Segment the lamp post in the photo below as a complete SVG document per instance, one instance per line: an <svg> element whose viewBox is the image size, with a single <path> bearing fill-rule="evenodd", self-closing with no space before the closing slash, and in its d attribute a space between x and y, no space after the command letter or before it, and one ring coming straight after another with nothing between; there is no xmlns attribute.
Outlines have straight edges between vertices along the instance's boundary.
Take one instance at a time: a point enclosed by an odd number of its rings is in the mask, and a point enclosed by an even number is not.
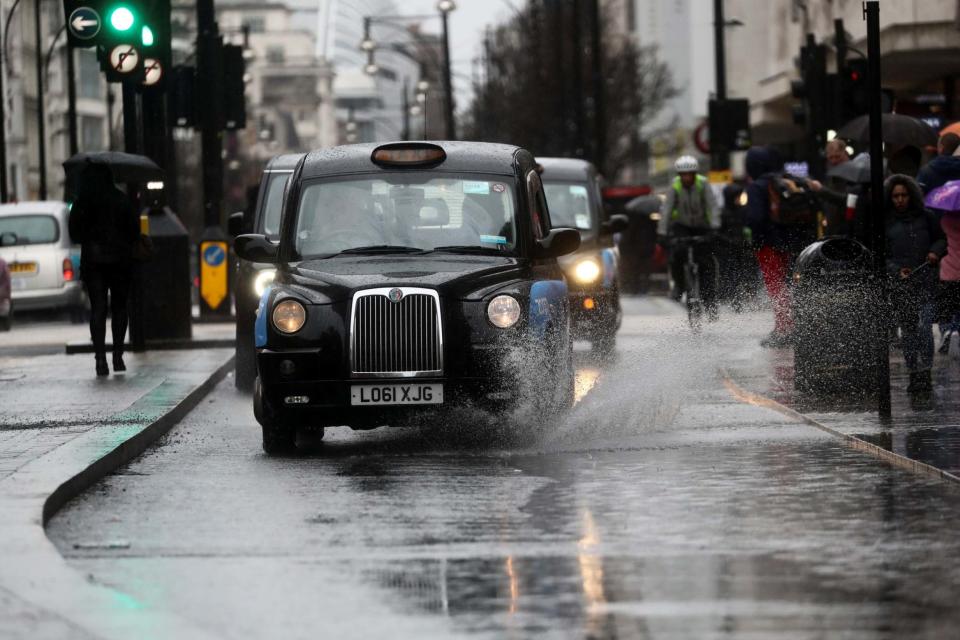
<svg viewBox="0 0 960 640"><path fill-rule="evenodd" d="M451 62L449 39L449 13L457 8L454 0L439 0L437 7L441 14L444 58L444 79L446 124L446 135L449 140L457 139L455 130Z"/></svg>
<svg viewBox="0 0 960 640"><path fill-rule="evenodd" d="M450 50L448 17L450 12L457 9L455 0L439 0L436 6L442 22L442 36L443 60L434 60L442 79L445 94L444 102L446 137L451 140L456 139L456 133ZM431 19L433 15L398 15L394 16L364 16L364 35L359 45L359 49L367 53L367 60L363 71L369 75L376 75L381 71L375 60L376 49L388 46L392 50L420 63L423 76L423 61L406 50L404 46L396 43L385 45L376 42L371 35L371 27L373 23L398 23L403 21ZM418 94L424 94L429 88L429 83L422 79L417 86ZM424 107L421 112L427 113Z"/></svg>

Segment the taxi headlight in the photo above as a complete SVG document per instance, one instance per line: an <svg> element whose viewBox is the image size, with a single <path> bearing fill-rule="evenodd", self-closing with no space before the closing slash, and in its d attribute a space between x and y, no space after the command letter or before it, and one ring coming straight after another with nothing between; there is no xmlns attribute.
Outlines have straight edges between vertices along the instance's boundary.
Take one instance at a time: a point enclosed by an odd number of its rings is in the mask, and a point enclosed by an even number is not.
<svg viewBox="0 0 960 640"><path fill-rule="evenodd" d="M300 303L294 300L284 300L275 306L272 315L273 323L277 330L286 334L292 334L297 332L303 327L306 317L306 312L304 306Z"/></svg>
<svg viewBox="0 0 960 640"><path fill-rule="evenodd" d="M254 281L254 289L255 293L258 298L262 296L268 285L274 281L276 273L276 269L266 269L258 273Z"/></svg>
<svg viewBox="0 0 960 640"><path fill-rule="evenodd" d="M507 295L499 295L492 299L488 306L487 311L489 321L496 327L504 329L511 327L519 321L521 312L520 304L514 297Z"/></svg>
<svg viewBox="0 0 960 640"><path fill-rule="evenodd" d="M599 265L593 259L587 259L577 263L574 269L574 276L577 281L583 283L591 283L597 280L601 273Z"/></svg>

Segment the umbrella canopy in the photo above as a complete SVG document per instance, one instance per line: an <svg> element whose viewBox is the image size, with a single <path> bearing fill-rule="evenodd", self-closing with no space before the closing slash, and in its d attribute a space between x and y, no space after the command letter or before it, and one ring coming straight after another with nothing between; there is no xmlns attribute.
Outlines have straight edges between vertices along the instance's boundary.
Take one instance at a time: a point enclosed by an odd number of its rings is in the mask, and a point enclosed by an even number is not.
<svg viewBox="0 0 960 640"><path fill-rule="evenodd" d="M937 131L921 120L909 116L892 114L882 114L883 142L896 146L907 145L921 148L927 146L936 145L938 138ZM870 142L869 115L862 115L848 122L837 132L837 137L859 142Z"/></svg>
<svg viewBox="0 0 960 640"><path fill-rule="evenodd" d="M927 207L946 212L960 212L960 180L949 181L942 186L932 190L926 197L924 201Z"/></svg>
<svg viewBox="0 0 960 640"><path fill-rule="evenodd" d="M63 163L68 179L78 177L87 164L103 164L109 167L113 175L114 181L121 183L144 183L163 179L165 173L155 162L144 156L112 151L104 151L100 152L85 152L74 155Z"/></svg>
<svg viewBox="0 0 960 640"><path fill-rule="evenodd" d="M838 178L852 183L865 184L871 182L871 162L869 153L861 153L853 159L830 168L827 173L828 177ZM886 161L884 158L884 171L886 171Z"/></svg>
<svg viewBox="0 0 960 640"><path fill-rule="evenodd" d="M960 136L960 121L951 124L947 126L940 131L940 137L948 133L953 133Z"/></svg>
<svg viewBox="0 0 960 640"><path fill-rule="evenodd" d="M657 196L653 195L640 196L629 201L625 206L626 213L629 215L631 214L646 215L660 211L662 203L661 199Z"/></svg>

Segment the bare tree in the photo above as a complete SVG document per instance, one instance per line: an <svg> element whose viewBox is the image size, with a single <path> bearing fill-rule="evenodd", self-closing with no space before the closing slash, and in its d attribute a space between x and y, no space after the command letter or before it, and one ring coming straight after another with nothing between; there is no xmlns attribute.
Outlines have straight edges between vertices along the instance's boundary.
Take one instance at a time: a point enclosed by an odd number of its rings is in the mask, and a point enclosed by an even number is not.
<svg viewBox="0 0 960 640"><path fill-rule="evenodd" d="M652 119L676 92L670 71L658 58L656 48L640 46L633 37L615 28L612 14L595 11L596 0L529 0L522 10L487 34L484 45L483 72L474 84L474 99L467 115L466 135L469 139L506 142L523 146L538 154L589 158L611 177L639 158L641 124ZM599 42L591 36L592 19L599 13ZM594 65L595 49L599 51L601 65Z"/></svg>

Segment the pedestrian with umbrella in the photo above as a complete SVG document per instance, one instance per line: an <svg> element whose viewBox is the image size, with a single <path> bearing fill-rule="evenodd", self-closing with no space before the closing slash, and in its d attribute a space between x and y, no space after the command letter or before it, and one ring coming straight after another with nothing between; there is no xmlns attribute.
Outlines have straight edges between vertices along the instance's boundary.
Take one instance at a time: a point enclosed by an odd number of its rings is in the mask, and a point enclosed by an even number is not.
<svg viewBox="0 0 960 640"><path fill-rule="evenodd" d="M915 394L929 393L932 388L931 372L934 348L932 329L935 311L934 302L937 280L936 273L933 269L945 252L946 244L936 215L924 207L924 200L918 184L911 177L896 173L885 181L884 188L886 239L886 269L891 281L891 300L895 323L900 330L902 350L910 376L908 391Z"/></svg>
<svg viewBox="0 0 960 640"><path fill-rule="evenodd" d="M929 162L918 174L917 180L922 190L926 194L952 180L960 180L960 157L954 155L960 147L960 135L950 132L940 136L937 147L938 155Z"/></svg>
<svg viewBox="0 0 960 640"><path fill-rule="evenodd" d="M79 196L72 206L69 219L69 232L74 242L81 244L81 274L91 305L90 332L95 354L95 368L97 377L109 375L105 350L106 315L109 295L113 341L113 367L115 372L124 372L123 351L128 322L127 302L130 289L134 250L140 234L139 219L131 200L115 186L112 172L108 165L90 161L82 170L77 185Z"/></svg>
<svg viewBox="0 0 960 640"><path fill-rule="evenodd" d="M925 205L941 214L940 224L946 238L946 254L940 262L940 314L942 335L944 326L955 322L960 311L960 180L953 180L930 192L925 199ZM947 349L950 342L945 342ZM949 332L945 337L949 340Z"/></svg>

